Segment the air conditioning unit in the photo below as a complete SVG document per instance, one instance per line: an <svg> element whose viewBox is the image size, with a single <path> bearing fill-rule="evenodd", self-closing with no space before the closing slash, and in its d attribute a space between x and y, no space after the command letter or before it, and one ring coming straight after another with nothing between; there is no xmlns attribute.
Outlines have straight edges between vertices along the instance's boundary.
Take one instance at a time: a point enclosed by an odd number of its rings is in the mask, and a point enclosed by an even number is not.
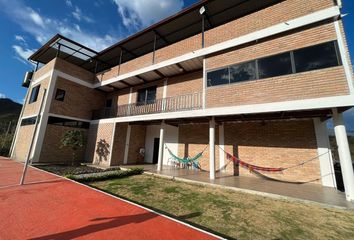
<svg viewBox="0 0 354 240"><path fill-rule="evenodd" d="M27 71L24 78L22 85L24 87L28 88L32 79L33 75L33 71Z"/></svg>

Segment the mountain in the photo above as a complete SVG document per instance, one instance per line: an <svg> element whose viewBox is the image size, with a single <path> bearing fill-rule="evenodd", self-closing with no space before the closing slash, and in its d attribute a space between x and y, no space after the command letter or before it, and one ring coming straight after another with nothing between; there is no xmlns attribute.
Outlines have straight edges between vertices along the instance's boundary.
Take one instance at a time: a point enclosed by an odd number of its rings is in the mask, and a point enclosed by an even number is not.
<svg viewBox="0 0 354 240"><path fill-rule="evenodd" d="M5 98L1 98L0 101L0 122L5 122L14 120L17 121L21 111L22 105L11 100L12 99Z"/></svg>

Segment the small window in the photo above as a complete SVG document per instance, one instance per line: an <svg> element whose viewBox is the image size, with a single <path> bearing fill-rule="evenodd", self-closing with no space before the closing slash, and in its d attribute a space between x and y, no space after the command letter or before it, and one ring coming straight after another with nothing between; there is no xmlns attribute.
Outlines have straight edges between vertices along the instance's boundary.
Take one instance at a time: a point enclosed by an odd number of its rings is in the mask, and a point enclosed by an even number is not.
<svg viewBox="0 0 354 240"><path fill-rule="evenodd" d="M296 72L302 72L331 67L337 66L341 64L338 59L336 50L335 41L326 43L294 51L294 58L295 62Z"/></svg>
<svg viewBox="0 0 354 240"><path fill-rule="evenodd" d="M29 100L29 104L37 101L38 96L40 88L40 85L33 87L31 93Z"/></svg>
<svg viewBox="0 0 354 240"><path fill-rule="evenodd" d="M290 53L288 52L269 57L263 58L258 60L258 68L259 78L266 78L273 77L290 74L292 73L292 69Z"/></svg>
<svg viewBox="0 0 354 240"><path fill-rule="evenodd" d="M55 96L55 100L62 101L64 101L65 95L66 91L65 93L65 90L59 89L57 89Z"/></svg>
<svg viewBox="0 0 354 240"><path fill-rule="evenodd" d="M252 62L248 62L230 66L230 83L239 82L243 81L252 80L256 79L256 66L255 61L250 61Z"/></svg>
<svg viewBox="0 0 354 240"><path fill-rule="evenodd" d="M106 102L105 107L107 108L111 108L112 106L112 99L107 99Z"/></svg>
<svg viewBox="0 0 354 240"><path fill-rule="evenodd" d="M138 90L137 105L143 105L155 103L156 99L156 91L157 87L156 86L148 88Z"/></svg>
<svg viewBox="0 0 354 240"><path fill-rule="evenodd" d="M36 123L36 119L38 118L35 117L30 117L32 118L27 118L22 120L21 122L21 126L32 125Z"/></svg>
<svg viewBox="0 0 354 240"><path fill-rule="evenodd" d="M213 71L207 73L207 86L210 87L220 85L229 84L229 68L224 68L222 69L221 69Z"/></svg>

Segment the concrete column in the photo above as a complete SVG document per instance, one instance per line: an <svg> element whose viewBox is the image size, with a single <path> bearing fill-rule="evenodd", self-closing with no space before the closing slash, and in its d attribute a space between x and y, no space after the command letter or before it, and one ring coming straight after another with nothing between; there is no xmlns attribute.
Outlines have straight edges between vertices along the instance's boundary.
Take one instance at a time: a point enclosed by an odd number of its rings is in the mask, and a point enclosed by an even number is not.
<svg viewBox="0 0 354 240"><path fill-rule="evenodd" d="M347 136L342 114L338 113L337 109L333 109L333 119L335 135L338 148L338 152L340 160L342 174L345 191L347 201L354 201L354 175L351 157Z"/></svg>
<svg viewBox="0 0 354 240"><path fill-rule="evenodd" d="M319 157L320 165L321 181L323 186L336 188L336 182L333 163L329 140L327 127L327 123L326 121L322 122L319 118L315 118L314 121L315 132L316 134L317 148Z"/></svg>
<svg viewBox="0 0 354 240"><path fill-rule="evenodd" d="M130 139L131 131L131 125L128 125L127 128L126 139L125 144L124 159L123 163L126 164L128 164L128 160L129 148Z"/></svg>
<svg viewBox="0 0 354 240"><path fill-rule="evenodd" d="M220 126L219 124L219 147L221 148L219 152L220 166L221 167L223 167L225 164L225 155L224 151L221 151L225 149L224 142L224 124L223 122ZM224 171L225 171L225 169L221 170Z"/></svg>
<svg viewBox="0 0 354 240"><path fill-rule="evenodd" d="M209 169L210 171L210 179L215 179L215 121L214 117L210 120L209 125L209 141L210 159Z"/></svg>
<svg viewBox="0 0 354 240"><path fill-rule="evenodd" d="M159 147L158 158L158 162L157 171L159 171L163 170L163 159L164 143L164 136L165 124L164 120L163 120L160 127L160 134Z"/></svg>

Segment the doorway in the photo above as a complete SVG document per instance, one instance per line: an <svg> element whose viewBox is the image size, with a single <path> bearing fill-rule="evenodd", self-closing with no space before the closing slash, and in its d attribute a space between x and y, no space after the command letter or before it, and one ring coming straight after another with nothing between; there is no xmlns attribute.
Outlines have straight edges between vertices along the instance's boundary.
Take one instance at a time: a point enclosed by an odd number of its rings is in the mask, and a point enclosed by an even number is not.
<svg viewBox="0 0 354 240"><path fill-rule="evenodd" d="M160 138L154 138L153 156L153 160L152 162L153 164L157 164L158 162L158 158L159 146Z"/></svg>

